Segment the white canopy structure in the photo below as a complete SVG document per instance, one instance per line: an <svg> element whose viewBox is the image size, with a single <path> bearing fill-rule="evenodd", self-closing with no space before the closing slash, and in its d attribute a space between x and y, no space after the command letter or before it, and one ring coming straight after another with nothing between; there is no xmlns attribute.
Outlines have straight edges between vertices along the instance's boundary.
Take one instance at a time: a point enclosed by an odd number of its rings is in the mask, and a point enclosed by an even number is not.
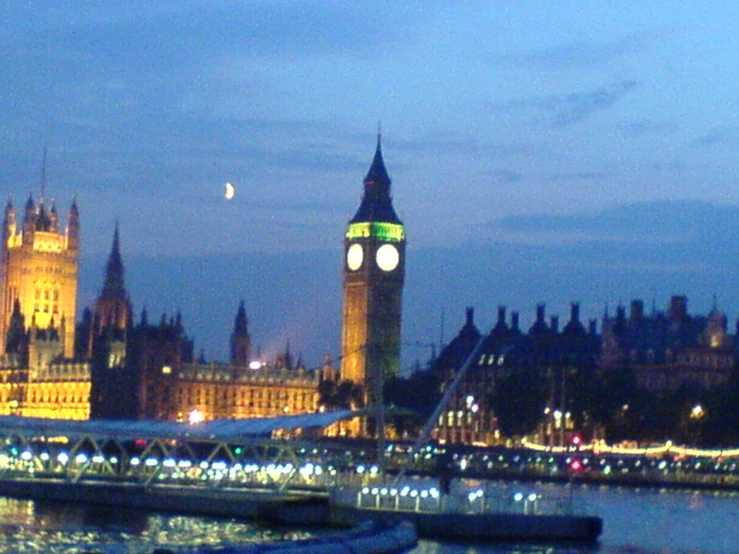
<svg viewBox="0 0 739 554"><path fill-rule="evenodd" d="M112 438L119 440L136 439L165 439L195 441L220 441L237 440L252 437L269 437L273 431L290 431L309 428L324 428L338 421L361 416L363 412L347 410L340 410L321 413L292 415L274 417L243 419L224 419L195 423L136 420L95 420L81 421L11 416L0 416L0 435L16 433L26 436L49 436Z"/></svg>

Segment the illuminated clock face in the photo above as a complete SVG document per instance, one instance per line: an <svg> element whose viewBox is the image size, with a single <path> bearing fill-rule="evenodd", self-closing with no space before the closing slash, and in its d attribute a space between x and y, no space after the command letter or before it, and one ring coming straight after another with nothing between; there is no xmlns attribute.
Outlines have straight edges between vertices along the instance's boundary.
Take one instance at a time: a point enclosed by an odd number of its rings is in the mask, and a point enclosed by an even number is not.
<svg viewBox="0 0 739 554"><path fill-rule="evenodd" d="M384 244L377 250L376 259L378 267L387 272L391 271L397 267L399 262L399 253L396 247L391 244Z"/></svg>
<svg viewBox="0 0 739 554"><path fill-rule="evenodd" d="M361 245L355 243L350 246L347 253L347 265L350 270L354 271L360 268L362 264L363 258L363 250Z"/></svg>

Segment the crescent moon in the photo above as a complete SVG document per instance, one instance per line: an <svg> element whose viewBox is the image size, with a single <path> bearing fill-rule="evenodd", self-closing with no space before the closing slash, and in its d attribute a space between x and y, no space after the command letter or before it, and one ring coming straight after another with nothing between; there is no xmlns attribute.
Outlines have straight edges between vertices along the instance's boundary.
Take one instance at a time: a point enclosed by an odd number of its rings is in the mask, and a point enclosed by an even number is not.
<svg viewBox="0 0 739 554"><path fill-rule="evenodd" d="M225 183L225 199L230 200L234 197L235 193L235 187L230 183Z"/></svg>

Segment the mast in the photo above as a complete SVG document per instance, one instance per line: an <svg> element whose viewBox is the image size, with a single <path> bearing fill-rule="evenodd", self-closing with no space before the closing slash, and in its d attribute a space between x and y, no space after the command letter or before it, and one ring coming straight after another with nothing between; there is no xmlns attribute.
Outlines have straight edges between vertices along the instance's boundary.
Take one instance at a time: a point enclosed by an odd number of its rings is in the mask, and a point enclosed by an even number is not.
<svg viewBox="0 0 739 554"><path fill-rule="evenodd" d="M480 350L487 336L483 335L473 349L464 362L451 384L447 389L433 412L428 419L417 440L410 451L406 461L401 468L393 482L393 486L398 483L412 465L415 456L428 439L428 437L436 424L441 413L448 403L462 379L477 358Z"/></svg>

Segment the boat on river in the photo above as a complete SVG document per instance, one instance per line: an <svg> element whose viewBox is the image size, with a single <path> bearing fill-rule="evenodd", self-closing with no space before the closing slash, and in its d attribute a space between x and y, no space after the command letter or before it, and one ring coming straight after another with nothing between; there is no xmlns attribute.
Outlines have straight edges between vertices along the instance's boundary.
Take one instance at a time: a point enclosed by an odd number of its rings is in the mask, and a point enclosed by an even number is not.
<svg viewBox="0 0 739 554"><path fill-rule="evenodd" d="M472 490L462 494L442 494L437 488L420 485L417 489L409 485L401 487L383 486L378 484L370 486L351 486L334 488L327 498L271 505L261 512L261 517L284 524L308 524L353 527L371 521L380 521L396 523L407 522L414 524L419 537L458 541L529 541L552 542L557 541L595 543L603 530L603 523L600 517L575 514L572 508L571 497L546 498L536 493L518 493L498 495L487 494L483 489Z"/></svg>
<svg viewBox="0 0 739 554"><path fill-rule="evenodd" d="M414 524L420 537L451 540L495 541L551 541L596 542L602 531L603 523L600 517L573 514L571 498L546 498L536 493L517 493L492 496L481 488L460 494L442 494L435 487L416 489L407 485L403 487L366 486L359 488L347 488L334 490L329 499L329 512L328 519L331 524L352 526L368 519L378 519L395 522L406 521Z"/></svg>

